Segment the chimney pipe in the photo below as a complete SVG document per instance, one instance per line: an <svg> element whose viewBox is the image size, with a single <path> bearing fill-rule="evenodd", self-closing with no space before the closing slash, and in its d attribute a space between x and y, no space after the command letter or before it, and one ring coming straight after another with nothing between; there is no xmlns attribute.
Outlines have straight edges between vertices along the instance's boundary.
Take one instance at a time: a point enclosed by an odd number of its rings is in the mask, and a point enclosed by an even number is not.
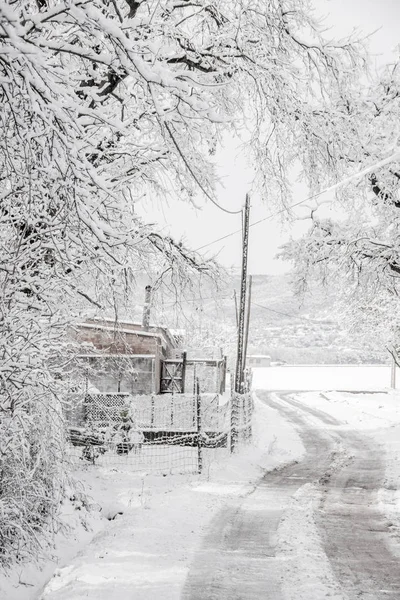
<svg viewBox="0 0 400 600"><path fill-rule="evenodd" d="M151 294L152 288L149 284L145 288L145 301L143 309L143 312L142 325L144 329L148 329L150 324L151 299Z"/></svg>

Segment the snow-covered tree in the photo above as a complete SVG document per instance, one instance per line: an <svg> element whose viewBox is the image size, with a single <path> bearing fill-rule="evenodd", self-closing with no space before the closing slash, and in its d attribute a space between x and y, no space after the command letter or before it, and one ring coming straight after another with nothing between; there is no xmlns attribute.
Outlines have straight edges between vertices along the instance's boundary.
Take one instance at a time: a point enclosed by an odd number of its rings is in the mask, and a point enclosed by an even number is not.
<svg viewBox="0 0 400 600"><path fill-rule="evenodd" d="M400 63L386 70L379 83L371 89L360 91L358 95L337 106L337 110L328 119L326 114L320 116L321 131L334 127L339 134L332 136L328 147L333 161L338 166L336 180L344 179L345 184L336 190L336 202L340 215L338 219L324 217L325 200L331 201L329 196L317 196L301 210L309 214L311 225L309 232L299 240L293 240L285 248L281 256L293 262L296 285L299 290L305 290L309 278L316 278L336 286L349 310L349 319L353 326L364 327L366 331L374 331L374 335L380 334L382 343L397 344L399 339L398 306L400 267L400 152L399 140L400 91Z"/></svg>
<svg viewBox="0 0 400 600"><path fill-rule="evenodd" d="M354 44L323 41L305 0L0 0L0 6L0 281L0 333L2 341L0 397L0 466L8 491L0 490L0 547L5 549L1 558L24 555L36 542L43 525L55 511L62 491L62 427L59 403L64 397L63 380L73 348L68 344L67 327L82 302L100 309L112 305L117 319L122 295L136 274L153 264L159 275L166 271L180 277L188 271L205 272L210 268L195 254L138 219L134 205L175 194L195 203L198 192L216 204L213 154L225 131L241 132L244 128L261 188L287 202L287 168L296 160L302 163L305 176L312 186L323 180L331 166L328 139L316 152L314 143L324 137L320 115L328 113L331 100L344 99L361 63Z"/></svg>

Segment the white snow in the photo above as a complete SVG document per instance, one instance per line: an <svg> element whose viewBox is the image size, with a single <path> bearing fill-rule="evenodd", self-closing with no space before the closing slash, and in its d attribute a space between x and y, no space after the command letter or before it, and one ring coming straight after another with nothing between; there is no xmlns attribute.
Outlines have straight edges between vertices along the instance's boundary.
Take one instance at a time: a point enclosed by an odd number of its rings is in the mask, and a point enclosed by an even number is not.
<svg viewBox="0 0 400 600"><path fill-rule="evenodd" d="M43 559L35 563L16 565L11 570L0 572L0 600L36 600L38 591L52 575L56 567L57 562L66 564L82 549L87 545L98 531L103 528L103 523L96 506L91 505L91 512L87 512L82 506L82 502L78 500L73 502L66 500L60 513L65 525L55 536L54 547L48 560Z"/></svg>
<svg viewBox="0 0 400 600"><path fill-rule="evenodd" d="M269 408L256 398L256 406L253 444L230 456L216 451L201 475L177 475L173 476L139 475L121 471L90 466L81 469L76 475L84 480L93 505L99 507L88 518L88 532L82 526L82 519L87 513L68 504L68 521L75 529L72 537L58 536L54 560L43 564L43 572L31 565L14 570L7 578L0 576L0 597L9 600L36 600L125 599L146 600L155 597L171 600L178 600L190 565L211 520L222 506L236 503L253 489L264 472L301 458L304 449L296 430L275 410ZM371 437L382 450L386 466L384 486L378 492L379 507L393 525L391 543L399 557L400 505L400 392L389 389L390 367L363 366L325 367L283 367L259 369L254 372L254 386L271 389L296 390L291 395L296 401L328 413L343 424L333 426L341 431L358 430ZM286 508L277 533L277 554L283 568L283 591L287 600L319 600L323 597L344 600L323 549L314 517L319 492L314 484L308 483L297 490ZM328 430L332 426L310 416L311 421ZM303 387L312 384L315 391L302 392ZM330 391L331 386L338 388L345 391Z"/></svg>
<svg viewBox="0 0 400 600"><path fill-rule="evenodd" d="M321 492L312 484L308 483L301 487L294 495L279 528L278 553L285 561L287 577L283 578L282 584L285 595L285 600L320 600L328 596L332 600L348 600L341 590L332 571L331 567L323 549L315 521L315 511L319 502Z"/></svg>
<svg viewBox="0 0 400 600"><path fill-rule="evenodd" d="M165 477L153 475L141 476L120 471L89 466L75 474L85 482L88 492L97 506L96 535L86 534L93 539L82 549L82 540L77 541L72 538L64 538L65 545L69 546L69 554L65 553L63 546L58 547L58 560L47 564L43 572L32 566L21 568L22 578L29 585L19 586L17 573L13 572L8 579L0 576L0 597L9 600L35 600L38 596L38 588L55 572L39 597L45 600L79 600L83 598L115 600L126 599L147 600L151 597L178 600L191 560L209 522L223 504L233 502L250 491L265 471L300 458L305 450L296 431L276 412L255 399L254 443L228 458L226 452L222 452L223 460L218 459L218 451L214 451L214 460L210 461L202 475L178 475ZM78 534L82 528L74 522ZM71 561L71 553L75 549L76 556Z"/></svg>
<svg viewBox="0 0 400 600"><path fill-rule="evenodd" d="M255 389L274 390L351 390L362 391L388 388L390 384L390 366L383 365L293 365L291 366L268 367L255 369L253 373L253 385Z"/></svg>
<svg viewBox="0 0 400 600"><path fill-rule="evenodd" d="M379 507L392 525L391 543L393 551L400 557L400 428L400 392L395 390L358 393L328 391L324 392L299 393L292 395L295 399L305 404L323 411L343 422L342 430L346 429L363 431L377 443L385 460L385 479L382 487L378 492L378 499ZM320 422L318 427L324 427Z"/></svg>
<svg viewBox="0 0 400 600"><path fill-rule="evenodd" d="M335 426L339 430L362 431L376 443L385 461L385 478L382 488L377 491L378 505L390 524L390 541L392 552L400 558L400 493L399 489L400 473L400 392L396 390L378 390L381 382L379 370L375 370L377 377L374 392L348 392L328 391L296 392L289 395L297 402L325 412L344 424ZM318 491L306 486L299 489L294 498L279 529L279 543L281 550L281 556L292 560L286 564L288 577L285 578L284 589L287 600L317 600L326 596L340 600L348 600L345 595L339 593L329 565L326 559L321 553L321 544L314 522L314 508L318 503ZM324 424L315 417L302 413L302 415L321 429L330 429L332 425ZM272 392L272 396L277 400L279 395ZM320 581L325 582L322 589Z"/></svg>

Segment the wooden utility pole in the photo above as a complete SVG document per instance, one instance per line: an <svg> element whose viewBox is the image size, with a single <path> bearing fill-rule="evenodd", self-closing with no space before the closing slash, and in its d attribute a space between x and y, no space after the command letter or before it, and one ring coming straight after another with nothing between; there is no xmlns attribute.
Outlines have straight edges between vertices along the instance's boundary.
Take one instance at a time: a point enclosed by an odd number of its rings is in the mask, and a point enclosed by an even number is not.
<svg viewBox="0 0 400 600"><path fill-rule="evenodd" d="M244 339L244 346L243 357L242 370L243 374L245 372L246 364L247 352L249 332L250 319L251 309L251 303L252 281L252 275L249 276L248 291L247 306L246 321L246 325Z"/></svg>
<svg viewBox="0 0 400 600"><path fill-rule="evenodd" d="M151 300L151 296L152 288L149 284L145 288L145 301L143 309L142 325L144 329L148 329L150 325Z"/></svg>
<svg viewBox="0 0 400 600"><path fill-rule="evenodd" d="M396 369L397 367L395 358L393 354L392 354L391 373L391 388L396 389Z"/></svg>
<svg viewBox="0 0 400 600"><path fill-rule="evenodd" d="M243 377L243 366L244 336L245 322L246 300L247 276L248 248L250 209L250 197L247 193L244 213L243 230L243 242L242 261L241 286L239 316L238 333L237 354L235 380L235 390L238 394L241 392Z"/></svg>
<svg viewBox="0 0 400 600"><path fill-rule="evenodd" d="M234 289L234 296L235 310L236 326L237 330L239 325L238 317L238 313L237 296L236 289Z"/></svg>
<svg viewBox="0 0 400 600"><path fill-rule="evenodd" d="M387 347L387 348L391 356L392 361L391 362L391 388L396 389L396 374L399 358L399 354L397 349L395 346Z"/></svg>

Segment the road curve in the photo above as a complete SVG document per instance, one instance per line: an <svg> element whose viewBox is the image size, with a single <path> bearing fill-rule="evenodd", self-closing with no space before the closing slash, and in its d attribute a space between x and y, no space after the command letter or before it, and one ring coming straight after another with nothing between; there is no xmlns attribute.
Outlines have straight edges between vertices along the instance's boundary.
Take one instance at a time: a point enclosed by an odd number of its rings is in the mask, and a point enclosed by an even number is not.
<svg viewBox="0 0 400 600"><path fill-rule="evenodd" d="M303 405L288 393L270 394L258 391L258 397L271 407L279 411L296 426L306 450L303 461L265 474L253 491L233 505L223 508L213 520L190 569L182 595L182 600L285 600L287 588L284 557L279 552L277 533L279 525L289 509L292 496L305 485L312 483L319 493L320 503L314 516L323 550L331 567L343 600L373 600L400 599L400 564L392 555L386 542L389 536L390 525L377 507L377 490L383 485L384 467L380 452L371 439L357 432L340 429L341 423L326 413ZM338 462L336 452L339 444L346 459Z"/></svg>

